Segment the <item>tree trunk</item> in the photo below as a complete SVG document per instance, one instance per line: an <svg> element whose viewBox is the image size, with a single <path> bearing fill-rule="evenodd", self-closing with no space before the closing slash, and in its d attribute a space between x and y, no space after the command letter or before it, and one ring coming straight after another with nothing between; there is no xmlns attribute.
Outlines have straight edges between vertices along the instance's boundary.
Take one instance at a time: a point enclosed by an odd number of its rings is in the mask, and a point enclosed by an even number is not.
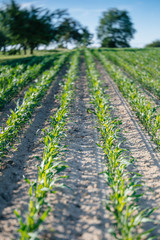
<svg viewBox="0 0 160 240"><path fill-rule="evenodd" d="M25 45L23 49L24 49L24 55L28 54L27 53L27 49Z"/></svg>
<svg viewBox="0 0 160 240"><path fill-rule="evenodd" d="M30 49L30 54L33 55L33 52L34 48L32 46Z"/></svg>
<svg viewBox="0 0 160 240"><path fill-rule="evenodd" d="M4 56L6 53L6 46L4 44L3 51Z"/></svg>

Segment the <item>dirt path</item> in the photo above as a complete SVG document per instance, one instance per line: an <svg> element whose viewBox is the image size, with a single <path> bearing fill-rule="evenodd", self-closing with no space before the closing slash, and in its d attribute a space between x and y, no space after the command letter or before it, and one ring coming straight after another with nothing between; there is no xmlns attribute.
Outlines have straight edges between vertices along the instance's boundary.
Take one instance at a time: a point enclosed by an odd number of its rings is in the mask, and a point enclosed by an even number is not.
<svg viewBox="0 0 160 240"><path fill-rule="evenodd" d="M25 126L25 128L22 132L20 138L20 143L16 143L17 151L10 150L12 151L7 157L6 161L3 165L4 169L0 174L0 233L0 239L2 240L19 239L15 233L15 232L18 227L17 221L15 216L13 212L15 208L23 209L23 210L27 208L28 196L29 185L23 180L23 175L31 180L35 179L37 172L37 168L38 160L35 159L35 155L36 156L42 157L44 145L40 142L42 141L41 129L49 125L50 123L50 118L54 113L56 109L57 105L57 101L55 97L59 89L59 84L62 80L67 68L63 67L51 86L43 100L40 106L36 108L32 118L32 123Z"/></svg>
<svg viewBox="0 0 160 240"><path fill-rule="evenodd" d="M154 220L160 220L160 153L156 150L156 146L151 140L151 139L140 124L137 118L126 101L122 95L119 91L116 85L101 65L97 61L97 67L101 74L101 75L108 87L107 93L109 94L112 107L113 107L113 114L122 120L123 124L120 126L123 130L123 138L127 138L125 144L124 142L122 147L126 148L131 151L132 156L136 158L135 166L134 170L135 170L142 174L143 176L142 180L144 180L146 186L152 188L153 192L152 192L147 189L145 196L140 203L143 209L145 207L151 208L154 207L159 207L152 216ZM160 224L153 233L153 235L160 234ZM146 230L154 226L151 224L146 224Z"/></svg>
<svg viewBox="0 0 160 240"><path fill-rule="evenodd" d="M109 223L109 216L103 204L106 194L105 190L107 187L103 176L97 174L102 171L102 167L103 155L98 148L96 144L97 140L97 134L94 128L93 119L91 114L87 113L87 109L89 106L89 97L84 61L81 62L80 69L80 76L76 83L76 97L71 107L70 122L68 125L67 139L68 151L65 159L70 168L66 171L69 177L65 182L72 190L66 188L61 192L56 192L56 199L53 200L53 204L54 208L53 212L47 220L46 225L46 234L42 235L42 239L69 240L99 240L112 239L108 233ZM48 230L50 229L54 229L55 233Z"/></svg>

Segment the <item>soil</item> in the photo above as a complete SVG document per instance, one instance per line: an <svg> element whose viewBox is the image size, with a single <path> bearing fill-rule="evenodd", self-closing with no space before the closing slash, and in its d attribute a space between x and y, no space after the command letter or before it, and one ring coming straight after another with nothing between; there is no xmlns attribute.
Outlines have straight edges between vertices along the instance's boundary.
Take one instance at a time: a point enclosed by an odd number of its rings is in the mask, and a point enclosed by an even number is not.
<svg viewBox="0 0 160 240"><path fill-rule="evenodd" d="M41 229L40 239L47 240L112 240L109 230L112 225L113 219L105 208L105 197L109 192L104 176L99 173L105 169L103 154L97 145L98 139L98 134L95 128L96 122L93 115L88 112L88 108L90 108L89 90L87 84L86 71L83 57L82 56L80 67L79 76L75 84L75 97L70 107L70 111L69 120L67 124L66 140L64 142L67 146L67 151L64 159L69 167L64 174L70 177L64 181L69 188L58 189L55 195L49 195L48 200L52 206L53 210L49 215ZM6 162L0 176L0 239L4 240L15 239L19 239L16 231L18 224L13 211L17 208L21 210L27 209L29 185L23 180L23 174L31 180L36 178L38 160L35 159L35 155L42 158L43 148L41 129L50 125L50 116L55 114L58 104L55 94L59 92L59 82L63 80L65 69L62 69L61 74L59 74L40 105L34 112L31 124L26 125L20 136L20 142L15 145L17 151L12 150L6 158ZM160 153L156 150L156 145L154 145L128 104L121 94L112 80L99 62L96 65L101 74L101 78L105 81L105 85L108 87L107 93L110 97L113 115L122 120L122 129L121 138L127 140L122 143L122 147L127 148L135 158L134 170L142 174L145 185L146 192L140 203L142 209L145 207L151 208L155 206L159 208L152 214L153 220L160 221L160 180L160 165L159 161L160 157ZM156 228L152 235L160 234L160 228ZM155 225L150 223L143 227L147 229ZM148 190L152 187L152 191Z"/></svg>
<svg viewBox="0 0 160 240"><path fill-rule="evenodd" d="M19 101L20 103L23 99L25 95L25 93L29 88L31 84L30 82L26 87L17 94L18 95L14 97L9 103L5 104L5 106L1 109L0 110L0 127L3 127L3 129L6 125L6 121L8 120L8 116L11 114L11 110L14 110L16 106L16 102Z"/></svg>
<svg viewBox="0 0 160 240"><path fill-rule="evenodd" d="M8 118L8 117L11 113L11 110L14 110L16 106L17 101L18 101L20 105L21 104L26 92L29 88L30 86L34 84L35 81L39 80L42 74L41 74L36 77L38 78L33 79L30 81L29 82L21 91L16 94L17 95L13 97L11 101L5 104L3 108L0 109L0 128L3 127L3 129L6 125L6 122ZM45 70L48 70L51 66L49 65L47 66L46 66Z"/></svg>
<svg viewBox="0 0 160 240"><path fill-rule="evenodd" d="M42 129L50 125L50 116L54 115L55 111L58 106L57 100L55 97L59 90L59 83L62 82L64 74L65 74L67 69L65 65L57 76L40 105L35 111L31 120L25 127L21 133L19 137L19 143L17 142L14 147L18 150L17 151L11 150L8 156L3 160L2 165L3 171L0 172L0 235L0 239L17 239L18 237L16 231L18 228L18 224L14 212L15 209L19 209L21 211L23 209L27 210L28 196L29 185L25 181L23 177L24 176L32 181L37 177L37 166L39 163L35 156L42 158L43 154L43 150L44 144L42 143L43 137L41 133Z"/></svg>
<svg viewBox="0 0 160 240"><path fill-rule="evenodd" d="M97 62L97 67L100 72L102 77L106 84L108 88L106 93L109 95L111 104L113 111L113 115L117 117L120 120L122 120L122 124L121 127L122 131L121 136L126 140L122 145L122 147L129 150L131 154L135 159L134 167L134 171L139 172L142 176L142 181L144 181L145 191L146 191L144 196L141 200L140 204L142 208L148 208L150 209L155 207L159 208L152 214L152 218L157 222L160 221L160 160L160 154L155 144L151 141L151 137L147 134L143 127L139 122L135 114L131 109L131 108L122 95L119 91L116 85L104 69L101 64ZM146 230L153 227L157 227L156 228L151 235L160 235L160 228L153 224L154 223L150 223L145 225Z"/></svg>
<svg viewBox="0 0 160 240"><path fill-rule="evenodd" d="M103 171L104 166L103 162L104 156L96 144L98 140L98 135L95 129L94 130L95 123L92 115L87 112L87 110L90 106L89 101L90 103L84 60L81 58L80 73L79 79L76 82L76 89L75 98L71 106L71 111L69 120L66 145L68 145L65 160L69 168L66 174L70 177L64 182L72 189L65 189L62 191L56 193L56 199L53 197L53 213L48 217L45 225L46 229L45 233L42 235L42 239L68 240L98 240L113 239L108 232L110 226L109 221L111 218L105 209L104 205L105 197L107 193L107 186L104 177L98 174ZM50 231L55 228L54 232Z"/></svg>
<svg viewBox="0 0 160 240"><path fill-rule="evenodd" d="M134 78L128 73L121 68L119 66L119 68L127 77L131 79L135 82L136 82L136 84L142 93L146 98L147 99L154 105L152 106L156 106L156 107L160 105L160 98L159 100L158 96L155 95L148 90L143 86L142 85L139 81Z"/></svg>

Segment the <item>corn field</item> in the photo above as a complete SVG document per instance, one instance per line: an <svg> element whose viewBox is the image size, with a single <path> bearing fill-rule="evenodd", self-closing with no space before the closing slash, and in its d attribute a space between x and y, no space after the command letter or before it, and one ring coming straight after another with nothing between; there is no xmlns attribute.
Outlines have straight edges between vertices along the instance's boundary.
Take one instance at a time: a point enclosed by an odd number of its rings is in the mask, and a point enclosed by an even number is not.
<svg viewBox="0 0 160 240"><path fill-rule="evenodd" d="M82 49L59 52L41 56L3 62L0 66L0 194L0 239L4 240L9 239L34 240L38 239L73 240L143 240L160 239L160 107L160 63L159 50L153 49L107 49Z"/></svg>

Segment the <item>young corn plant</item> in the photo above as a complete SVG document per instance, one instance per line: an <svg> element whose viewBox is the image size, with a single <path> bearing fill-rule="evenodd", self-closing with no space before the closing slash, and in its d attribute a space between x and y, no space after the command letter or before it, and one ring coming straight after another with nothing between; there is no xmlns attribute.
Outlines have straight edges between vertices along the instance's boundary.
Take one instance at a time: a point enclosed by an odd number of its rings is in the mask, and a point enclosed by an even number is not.
<svg viewBox="0 0 160 240"><path fill-rule="evenodd" d="M6 103L7 103L18 93L26 86L28 85L28 83L35 79L42 73L45 69L46 68L57 59L58 55L52 55L46 58L45 56L41 63L38 64L36 63L33 65L25 67L21 65L15 67L19 69L11 75L13 76L7 77L4 74L5 86L1 87L0 94L0 109L3 108ZM21 72L23 68L24 72ZM0 75L0 81L2 77ZM17 71L19 70L20 68L20 71ZM7 86L6 84L7 81Z"/></svg>
<svg viewBox="0 0 160 240"><path fill-rule="evenodd" d="M106 58L120 67L125 71L131 75L133 78L134 76L135 81L139 82L142 86L144 88L153 93L158 97L160 97L160 84L159 80L160 74L160 68L158 72L158 65L155 63L156 64L151 66L153 67L149 67L150 61L149 59L148 62L144 61L144 56L139 59L140 55L139 58L136 53L136 56L133 55L135 54L130 55L126 57L126 53L122 52L119 56L116 51L116 55L115 53L109 53L105 54Z"/></svg>
<svg viewBox="0 0 160 240"><path fill-rule="evenodd" d="M41 57L37 59L36 57L32 57L30 60L30 57L27 61L25 60L16 60L16 64L4 65L5 66L1 65L0 68L0 93L3 93L11 84L12 86L12 82L16 82L27 69L30 66L37 66L34 64L39 64L40 60L41 62L44 61L46 59L50 58L49 56Z"/></svg>
<svg viewBox="0 0 160 240"><path fill-rule="evenodd" d="M60 106L56 113L54 117L51 117L51 126L44 130L44 143L45 145L43 154L43 158L39 167L38 168L38 179L31 182L27 179L25 180L30 184L29 195L29 202L28 211L25 215L25 220L21 217L17 210L15 212L20 224L19 231L21 235L21 240L34 239L38 239L39 229L40 226L48 215L51 210L51 207L47 201L47 197L48 193L56 193L56 186L63 186L57 183L59 180L67 176L59 176L58 173L62 171L67 167L64 161L61 160L62 154L65 148L62 143L61 143L66 131L65 126L66 125L69 111L69 105L73 97L73 90L74 82L76 78L79 58L79 52L76 52L71 59L70 68L66 76L66 81L63 87L62 93L60 97Z"/></svg>
<svg viewBox="0 0 160 240"><path fill-rule="evenodd" d="M139 178L137 174L131 173L128 170L128 166L133 163L133 158L128 156L125 154L126 150L121 148L120 145L118 134L120 130L119 127L120 121L119 121L111 116L111 112L110 103L108 97L104 92L101 81L99 79L99 75L96 69L93 57L90 52L86 49L85 54L91 99L91 103L93 104L94 108L93 112L97 118L97 129L100 131L102 144L97 144L101 147L105 154L106 164L106 169L103 173L106 179L107 183L111 190L109 194L106 199L106 209L114 216L115 222L115 230L110 232L116 239L123 240L137 240L144 239L154 229L150 229L147 231L142 231L142 233L138 233L138 229L142 224L144 222L151 221L149 218L150 214L154 211L154 209L150 210L147 209L141 210L138 202L144 194L138 192L142 192L142 185Z"/></svg>
<svg viewBox="0 0 160 240"><path fill-rule="evenodd" d="M55 63L53 67L43 73L40 79L32 86L31 86L25 94L23 101L21 105L20 106L18 101L17 104L15 111L12 110L10 115L6 123L6 127L5 128L1 130L0 137L0 156L4 157L4 155L12 145L12 143L21 128L31 116L34 109L39 103L39 102L45 94L46 93L54 78L64 63L68 55L69 54L63 54Z"/></svg>
<svg viewBox="0 0 160 240"><path fill-rule="evenodd" d="M118 68L112 64L108 61L106 59L104 55L95 51L95 54L97 57L102 63L106 69L109 74L116 83L118 87L124 96L128 101L132 107L141 122L152 137L152 139L160 148L160 131L159 133L160 125L160 115L157 111L156 107L153 107L150 101L146 99L133 81L124 75L124 73Z"/></svg>

